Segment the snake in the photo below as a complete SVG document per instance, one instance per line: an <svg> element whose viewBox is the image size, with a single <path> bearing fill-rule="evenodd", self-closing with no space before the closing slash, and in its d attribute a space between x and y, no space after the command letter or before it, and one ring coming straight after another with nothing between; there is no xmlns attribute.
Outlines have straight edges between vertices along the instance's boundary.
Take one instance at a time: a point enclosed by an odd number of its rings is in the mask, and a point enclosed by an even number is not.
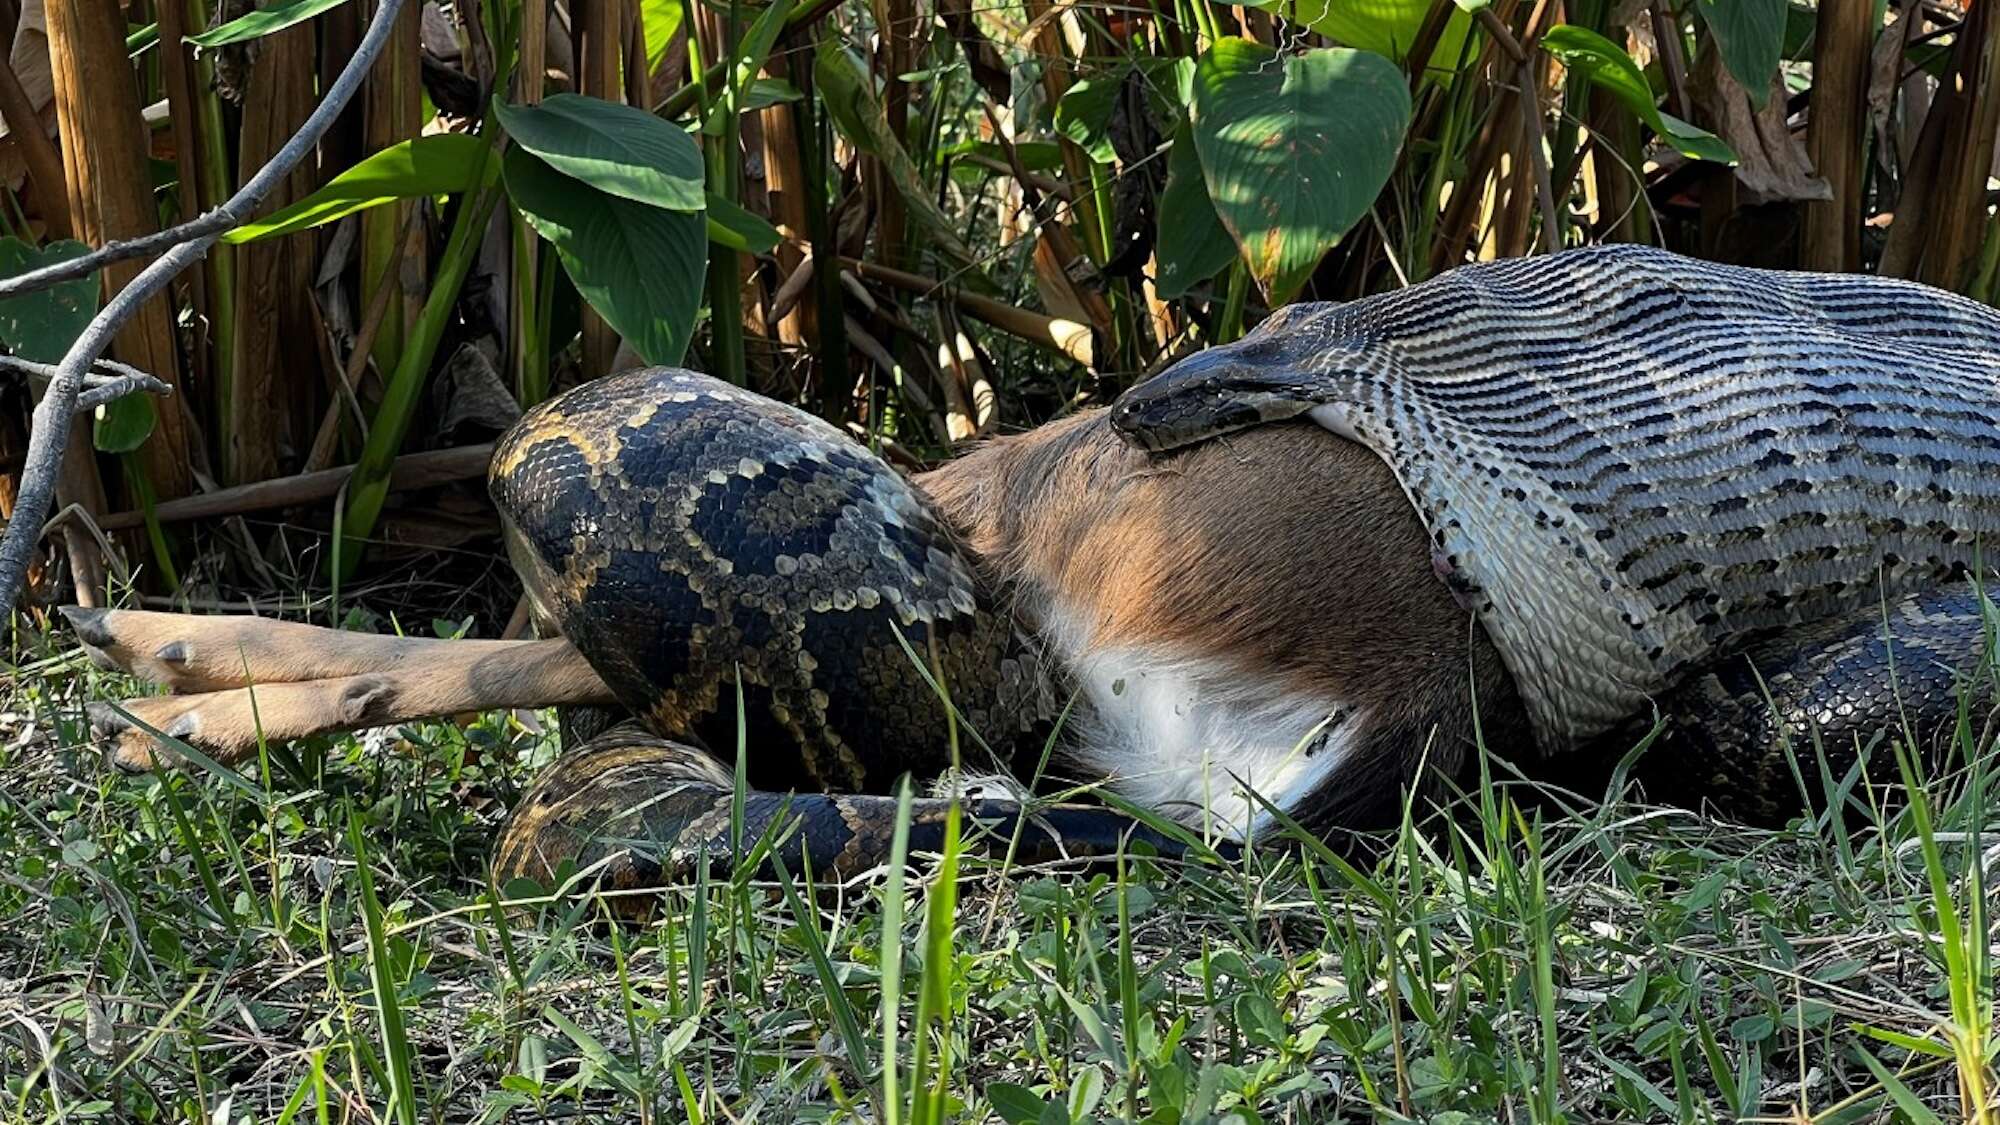
<svg viewBox="0 0 2000 1125"><path fill-rule="evenodd" d="M495 874L548 884L585 870L610 890L643 890L709 859L727 868L751 861L767 875L848 877L889 857L901 805L892 784L962 770L1028 776L1067 704L1061 678L950 529L902 475L824 420L694 371L650 367L592 380L531 410L497 442L488 481L537 626L571 641L613 692L623 711L559 756L511 813L495 845ZM956 806L965 832L1023 863L1112 855L1137 843L1171 857L1187 854L1188 838L1095 805L1040 805L974 796L909 798L907 847L938 851ZM716 749L745 747L741 797L733 761Z"/></svg>
<svg viewBox="0 0 2000 1125"><path fill-rule="evenodd" d="M1837 775L1883 730L1937 748L1992 699L1991 627L1979 547L2000 521L2000 314L1952 294L1890 279L1749 270L1616 245L1463 267L1391 294L1280 309L1243 340L1197 353L1127 391L1108 413L1114 429L1166 466L1190 447L1302 418L1380 455L1434 541L1439 577L1470 607L1518 687L1536 745L1559 768L1602 767L1645 738L1663 790L1688 803L1720 797L1750 816L1799 807L1796 748L1808 742ZM623 705L623 721L563 752L502 826L495 872L546 880L589 869L614 888L641 891L707 860L847 875L884 862L903 822L909 848L938 848L954 816L974 835L1022 857L1105 856L1137 843L1175 857L1209 846L1128 810L1004 797L890 797L897 781L981 768L1030 775L1057 738L1075 689L1010 603L1003 576L895 469L827 421L685 369L649 368L594 380L530 410L496 446L488 483L538 624L575 644Z"/></svg>

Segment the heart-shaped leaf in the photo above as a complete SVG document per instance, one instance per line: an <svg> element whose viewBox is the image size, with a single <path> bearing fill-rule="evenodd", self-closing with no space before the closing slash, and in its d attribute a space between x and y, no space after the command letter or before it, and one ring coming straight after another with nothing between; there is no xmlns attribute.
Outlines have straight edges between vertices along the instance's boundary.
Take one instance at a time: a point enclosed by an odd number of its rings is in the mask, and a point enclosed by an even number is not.
<svg viewBox="0 0 2000 1125"><path fill-rule="evenodd" d="M1053 121L1056 130L1074 142L1098 162L1107 164L1116 161L1116 154L1107 135L1107 129L1116 109L1125 74L1122 70L1109 75L1077 81L1063 95L1055 107Z"/></svg>
<svg viewBox="0 0 2000 1125"><path fill-rule="evenodd" d="M130 394L97 407L94 415L93 446L101 452L120 454L136 451L152 433L157 423L157 411L150 395Z"/></svg>
<svg viewBox="0 0 2000 1125"><path fill-rule="evenodd" d="M1276 7L1288 11L1290 18L1343 45L1381 54L1399 62L1404 61L1419 37L1431 7L1430 0L1291 0ZM1463 10L1452 13L1429 58L1432 72L1449 72L1459 59L1472 22Z"/></svg>
<svg viewBox="0 0 2000 1125"><path fill-rule="evenodd" d="M491 147L487 140L462 134L433 134L399 142L375 153L339 174L314 193L260 220L228 232L222 241L233 243L257 241L323 225L356 212L401 199L461 193L474 187Z"/></svg>
<svg viewBox="0 0 2000 1125"><path fill-rule="evenodd" d="M1566 24L1553 27L1542 37L1541 46L1568 68L1609 92L1675 149L1690 158L1734 165L1738 161L1732 149L1718 137L1658 109L1652 88L1636 63L1622 48L1597 33L1581 27Z"/></svg>
<svg viewBox="0 0 2000 1125"><path fill-rule="evenodd" d="M100 291L99 273L0 301L0 340L14 356L50 365L60 361L98 312ZM148 395L134 394L104 404L96 409L92 442L97 449L113 453L131 452L141 446L157 424L157 413ZM51 243L39 249L15 237L0 238L0 277L10 277L87 254L90 249L82 243L68 240Z"/></svg>
<svg viewBox="0 0 2000 1125"><path fill-rule="evenodd" d="M55 363L61 360L99 309L100 277L95 271L89 276L0 300L0 341L15 356L41 363ZM11 277L88 254L89 248L81 242L66 240L51 243L39 249L18 238L0 238L0 277Z"/></svg>
<svg viewBox="0 0 2000 1125"><path fill-rule="evenodd" d="M557 94L532 107L496 103L495 108L503 127L518 145L536 155L561 174L597 188L600 192L657 208L699 214L705 207L705 172L699 147L684 131L645 110L575 94Z"/></svg>
<svg viewBox="0 0 2000 1125"><path fill-rule="evenodd" d="M1184 123L1178 129L1169 155L1167 179L1159 207L1157 255L1159 267L1156 285L1159 297L1170 300L1183 296L1195 286L1211 278L1237 256L1236 245L1220 221L1211 202L1189 126Z"/></svg>
<svg viewBox="0 0 2000 1125"><path fill-rule="evenodd" d="M1224 38L1198 61L1194 80L1193 135L1215 211L1237 241L1252 272L1274 302L1284 302L1302 286L1319 260L1369 210L1393 168L1410 118L1411 104L1405 79L1397 67L1379 54L1342 48L1325 48L1282 54L1243 38Z"/></svg>
<svg viewBox="0 0 2000 1125"><path fill-rule="evenodd" d="M1710 28L1725 65L1754 105L1761 108L1767 100L1783 49L1788 13L1788 0L1697 0L1695 7Z"/></svg>
<svg viewBox="0 0 2000 1125"><path fill-rule="evenodd" d="M582 297L651 364L675 364L681 360L697 317L707 261L707 224L703 212L654 207L599 190L590 184L566 176L518 145L505 152L503 174L510 197L532 227L555 247L565 269Z"/></svg>

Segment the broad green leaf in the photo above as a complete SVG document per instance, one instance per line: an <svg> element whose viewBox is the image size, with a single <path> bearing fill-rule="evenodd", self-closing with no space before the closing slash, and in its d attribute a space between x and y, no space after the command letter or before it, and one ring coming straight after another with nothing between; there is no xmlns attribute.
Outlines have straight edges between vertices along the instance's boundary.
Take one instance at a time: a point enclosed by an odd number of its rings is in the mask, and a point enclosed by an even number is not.
<svg viewBox="0 0 2000 1125"><path fill-rule="evenodd" d="M1061 148L1053 141L1017 141L1014 145L1015 153L1025 170L1045 172L1060 170L1062 166ZM1002 164L1007 164L1006 153L1000 146L990 141L968 139L936 150L940 157L953 157L975 154Z"/></svg>
<svg viewBox="0 0 2000 1125"><path fill-rule="evenodd" d="M115 454L129 453L140 449L157 425L157 413L151 394L138 393L128 395L97 407L94 413L93 444L98 451Z"/></svg>
<svg viewBox="0 0 2000 1125"><path fill-rule="evenodd" d="M1623 49L1597 33L1581 27L1565 24L1551 28L1542 38L1541 46L1567 67L1609 92L1680 153L1691 158L1732 165L1737 163L1735 154L1723 140L1658 109L1653 91L1639 67Z"/></svg>
<svg viewBox="0 0 2000 1125"><path fill-rule="evenodd" d="M1156 286L1160 298L1170 300L1184 296L1195 286L1215 276L1236 257L1237 247L1220 221L1209 198L1189 125L1182 123L1175 136L1168 160L1168 175L1159 206Z"/></svg>
<svg viewBox="0 0 2000 1125"><path fill-rule="evenodd" d="M681 361L699 310L707 259L705 213L659 208L608 193L564 175L519 145L506 150L503 173L509 196L531 226L554 247L579 294L651 364L673 364Z"/></svg>
<svg viewBox="0 0 2000 1125"><path fill-rule="evenodd" d="M347 0L283 0L219 25L198 35L186 37L186 41L204 48L213 48L263 37L300 23L340 5Z"/></svg>
<svg viewBox="0 0 2000 1125"><path fill-rule="evenodd" d="M1292 19L1346 46L1382 54L1398 62L1406 61L1431 7L1430 0L1287 0L1280 8L1289 8ZM1429 67L1434 71L1448 71L1456 65L1470 28L1470 20L1464 11L1453 12L1432 51Z"/></svg>
<svg viewBox="0 0 2000 1125"><path fill-rule="evenodd" d="M776 228L764 218L714 193L707 195L706 230L710 241L735 251L754 254L766 253L783 240Z"/></svg>
<svg viewBox="0 0 2000 1125"><path fill-rule="evenodd" d="M1246 39L1224 38L1198 61L1194 82L1193 135L1214 210L1240 246L1247 264L1275 304L1289 299L1302 286L1320 259L1370 208L1394 167L1412 108L1405 79L1397 67L1379 54L1342 48L1323 48L1282 55Z"/></svg>
<svg viewBox="0 0 2000 1125"><path fill-rule="evenodd" d="M1761 108L1767 100L1783 48L1787 22L1787 0L1697 0L1695 7L1710 28L1725 65L1754 105Z"/></svg>
<svg viewBox="0 0 2000 1125"><path fill-rule="evenodd" d="M705 206L705 172L700 149L682 129L646 111L587 96L566 93L552 96L533 107L496 103L495 108L503 127L516 143L564 175L586 183L607 194L653 207L698 214Z"/></svg>
<svg viewBox="0 0 2000 1125"><path fill-rule="evenodd" d="M740 41L731 68L732 78L728 95L728 109L739 112L742 95L763 67L797 0L773 0L758 15Z"/></svg>
<svg viewBox="0 0 2000 1125"><path fill-rule="evenodd" d="M30 361L53 364L61 360L99 309L100 275L95 271L89 276L0 300L0 340L12 354ZM38 249L17 237L0 238L0 277L14 277L35 269L80 257L90 252L85 244L71 240L57 241Z"/></svg>
<svg viewBox="0 0 2000 1125"><path fill-rule="evenodd" d="M1109 164L1117 161L1116 153L1107 137L1107 128L1115 111L1123 82L1124 70L1114 74L1078 81L1061 97L1055 108L1053 119L1056 130L1074 142L1099 163Z"/></svg>
<svg viewBox="0 0 2000 1125"><path fill-rule="evenodd" d="M980 269L977 259L960 235L961 225L943 212L925 181L894 132L867 76L861 72L834 36L821 39L814 67L815 83L837 129L858 148L879 159L904 200L910 217L924 228L925 237L963 270L962 280L990 292L996 289Z"/></svg>
<svg viewBox="0 0 2000 1125"><path fill-rule="evenodd" d="M998 1081L987 1084L985 1094L995 1113L1011 1125L1032 1125L1040 1121L1045 1110L1051 1104L1050 1100L1036 1095L1028 1087L1011 1082Z"/></svg>
<svg viewBox="0 0 2000 1125"><path fill-rule="evenodd" d="M374 154L341 173L316 192L260 220L228 232L222 240L228 243L244 243L275 237L323 225L354 213L401 199L463 193L474 186L482 163L492 145L484 139L461 134L433 134L399 142Z"/></svg>
<svg viewBox="0 0 2000 1125"><path fill-rule="evenodd" d="M14 356L40 363L59 363L99 310L100 275L95 272L86 277L64 282L45 289L0 300L0 340ZM94 413L93 446L103 452L124 453L138 449L156 428L157 412L149 394L131 394L98 407ZM0 277L9 277L88 254L89 247L80 242L65 239L38 249L17 237L0 238Z"/></svg>
<svg viewBox="0 0 2000 1125"><path fill-rule="evenodd" d="M758 77L750 82L743 94L741 108L746 111L765 108L773 105L800 101L803 97L802 92L788 82L778 78Z"/></svg>
<svg viewBox="0 0 2000 1125"><path fill-rule="evenodd" d="M684 17L686 6L678 0L641 0L640 17L646 48L649 73L656 71Z"/></svg>

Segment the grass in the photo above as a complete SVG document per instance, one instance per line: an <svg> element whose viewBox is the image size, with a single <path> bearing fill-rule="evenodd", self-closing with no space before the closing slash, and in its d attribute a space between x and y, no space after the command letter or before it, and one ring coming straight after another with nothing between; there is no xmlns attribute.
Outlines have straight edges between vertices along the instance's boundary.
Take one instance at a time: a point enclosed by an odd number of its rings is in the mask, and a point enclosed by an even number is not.
<svg viewBox="0 0 2000 1125"><path fill-rule="evenodd" d="M775 887L712 879L670 892L647 928L607 926L603 901L487 884L484 855L499 817L554 750L553 736L504 716L272 748L236 785L202 772L128 779L102 773L83 735L80 704L129 690L54 640L32 640L0 710L0 1121L994 1121L1927 1121L1994 1120L1995 793L1983 773L1911 780L1920 799L1885 812L1877 790L1856 786L1860 820L1804 819L1781 831L1755 831L1627 802L1517 805L1504 782L1483 787L1450 832L1401 831L1365 870L1308 849L1248 858L1242 868L1176 868L1131 855L1110 871L997 871L957 850L844 888L814 886L798 871Z"/></svg>

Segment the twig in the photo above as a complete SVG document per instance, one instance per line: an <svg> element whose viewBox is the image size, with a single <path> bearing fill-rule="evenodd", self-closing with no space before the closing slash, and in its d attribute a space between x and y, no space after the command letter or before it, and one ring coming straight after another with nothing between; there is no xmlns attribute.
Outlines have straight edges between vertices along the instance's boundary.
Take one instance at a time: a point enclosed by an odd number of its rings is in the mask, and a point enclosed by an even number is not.
<svg viewBox="0 0 2000 1125"><path fill-rule="evenodd" d="M0 287L0 294L13 294L91 274L108 262L141 256L172 246L111 298L65 355L33 415L29 446L13 517L0 541L0 621L11 615L54 490L57 463L68 442L75 405L88 372L126 322L183 270L201 259L226 231L249 219L261 202L317 144L352 98L385 45L405 0L382 0L355 53L301 128L236 194L208 214L159 235L112 244L76 260L26 274Z"/></svg>
<svg viewBox="0 0 2000 1125"><path fill-rule="evenodd" d="M100 359L92 370L83 376L84 389L77 397L74 408L80 413L129 394L142 392L169 396L174 391L172 386L153 376L113 360ZM13 356L0 356L0 367L45 379L53 379L58 372L58 367Z"/></svg>
<svg viewBox="0 0 2000 1125"><path fill-rule="evenodd" d="M1066 355L1086 367L1095 370L1093 339L1089 325L1024 310L993 299L952 289L931 278L843 256L838 259L841 266L859 276L927 297L950 299L963 311L1000 330Z"/></svg>
<svg viewBox="0 0 2000 1125"><path fill-rule="evenodd" d="M168 523L241 515L308 504L334 496L353 473L354 465L347 465L267 480L155 503L150 515L159 522ZM400 455L391 465L390 489L394 492L424 489L484 476L492 456L491 443ZM148 513L136 509L107 514L98 519L98 525L109 531L143 526Z"/></svg>
<svg viewBox="0 0 2000 1125"><path fill-rule="evenodd" d="M110 243L85 255L0 281L0 299L38 290L88 276L110 263L159 254L199 242L203 253L219 236L249 220L263 200L315 146L355 93L390 32L383 15L392 18L402 7L405 0L383 0L358 50L305 124L236 194L212 210L181 225L152 234ZM148 275L142 274L132 284L137 285Z"/></svg>
<svg viewBox="0 0 2000 1125"><path fill-rule="evenodd" d="M1669 16L1661 0L1654 0L1648 6L1660 62L1667 81L1669 96L1673 105L1675 115L1684 119L1689 117L1686 70L1679 27Z"/></svg>
<svg viewBox="0 0 2000 1125"><path fill-rule="evenodd" d="M1548 157L1544 149L1543 123L1533 68L1533 58L1502 20L1488 7L1477 10L1476 17L1483 28L1515 65L1518 87L1518 104L1532 172L1534 176L1543 226L1542 241L1545 251L1551 252L1560 249L1561 232Z"/></svg>
<svg viewBox="0 0 2000 1125"><path fill-rule="evenodd" d="M147 393L165 396L172 393L172 387L153 376L139 373L133 375L110 377L94 383L80 393L75 402L75 412L94 411L97 407L134 393Z"/></svg>

